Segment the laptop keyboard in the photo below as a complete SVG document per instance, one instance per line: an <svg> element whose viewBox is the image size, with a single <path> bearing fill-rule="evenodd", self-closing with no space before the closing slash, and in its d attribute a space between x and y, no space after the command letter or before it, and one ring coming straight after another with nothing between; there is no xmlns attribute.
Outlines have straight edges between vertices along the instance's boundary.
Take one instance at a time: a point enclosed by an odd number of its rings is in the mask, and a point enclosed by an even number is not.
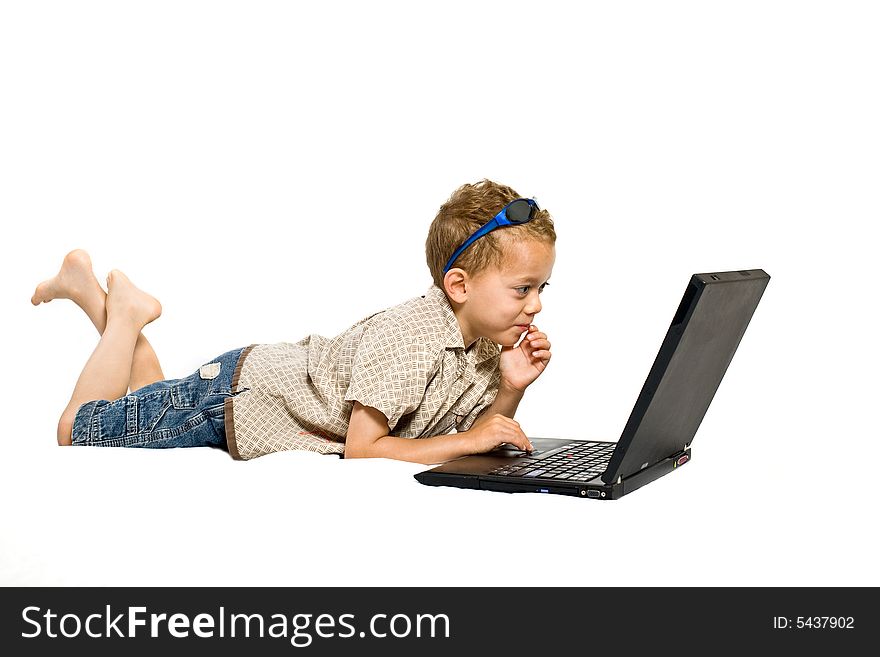
<svg viewBox="0 0 880 657"><path fill-rule="evenodd" d="M488 473L497 476L506 476L574 481L587 481L603 473L617 443L602 443L578 441L544 453L534 453L516 459L515 462L498 467Z"/></svg>

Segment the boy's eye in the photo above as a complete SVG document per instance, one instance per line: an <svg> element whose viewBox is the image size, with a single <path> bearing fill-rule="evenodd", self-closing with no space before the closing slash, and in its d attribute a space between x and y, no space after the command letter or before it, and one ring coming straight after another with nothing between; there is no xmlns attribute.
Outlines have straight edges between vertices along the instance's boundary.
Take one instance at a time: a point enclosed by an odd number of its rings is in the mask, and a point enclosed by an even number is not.
<svg viewBox="0 0 880 657"><path fill-rule="evenodd" d="M514 289L518 292L518 293L524 295L528 294L532 286L521 286ZM542 293L549 283L544 283L538 288L539 293Z"/></svg>

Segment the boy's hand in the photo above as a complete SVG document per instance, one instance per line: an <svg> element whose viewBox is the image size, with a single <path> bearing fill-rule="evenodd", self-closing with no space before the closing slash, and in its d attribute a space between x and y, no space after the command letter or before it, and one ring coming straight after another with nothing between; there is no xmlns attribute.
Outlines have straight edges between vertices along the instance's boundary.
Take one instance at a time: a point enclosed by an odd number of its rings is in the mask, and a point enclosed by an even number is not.
<svg viewBox="0 0 880 657"><path fill-rule="evenodd" d="M550 344L545 334L539 331L535 325L531 325L526 335L521 341L518 347L502 347L500 361L501 385L519 391L524 391L530 384L534 382L547 366L551 357Z"/></svg>
<svg viewBox="0 0 880 657"><path fill-rule="evenodd" d="M525 451L532 451L532 445L520 427L517 421L500 414L495 414L487 419L482 419L461 435L467 435L469 441L470 453L475 454L483 453L493 450L505 442Z"/></svg>

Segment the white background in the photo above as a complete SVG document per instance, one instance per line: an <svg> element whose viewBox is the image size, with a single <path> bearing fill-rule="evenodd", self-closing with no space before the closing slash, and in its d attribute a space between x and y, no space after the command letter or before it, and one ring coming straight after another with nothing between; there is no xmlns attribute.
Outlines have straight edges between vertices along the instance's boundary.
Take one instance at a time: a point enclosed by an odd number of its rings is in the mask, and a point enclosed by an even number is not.
<svg viewBox="0 0 880 657"><path fill-rule="evenodd" d="M3 390L0 441L0 583L84 585L454 585L880 585L877 551L877 323L876 262L880 169L879 12L871 2L764 2L447 2L428 7L419 3L151 2L9 2L0 9L0 214L4 231L2 269ZM559 255L538 325L553 341L553 363L528 393L517 416L529 435L617 440L691 273L763 267L773 278L695 440L693 464L614 503L424 487L411 478L423 466L384 460L346 461L290 452L237 463L218 450L59 449L55 444L55 423L98 336L84 315L68 300L33 308L28 299L72 247L88 249L100 280L116 267L163 302L163 316L145 330L171 379L229 349L255 342L296 341L310 333L334 335L364 316L422 293L431 285L422 249L429 222L457 185L489 177L537 199L556 219Z"/></svg>

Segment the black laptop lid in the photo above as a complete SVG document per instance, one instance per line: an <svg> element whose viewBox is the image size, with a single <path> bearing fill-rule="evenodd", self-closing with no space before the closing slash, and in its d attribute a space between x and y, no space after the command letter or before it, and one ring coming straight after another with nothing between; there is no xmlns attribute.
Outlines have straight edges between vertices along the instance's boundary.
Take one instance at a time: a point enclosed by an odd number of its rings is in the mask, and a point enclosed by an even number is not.
<svg viewBox="0 0 880 657"><path fill-rule="evenodd" d="M729 365L770 278L762 269L755 270L697 274L692 277L681 302L602 479L609 484L621 477L626 477L677 453L690 444Z"/></svg>

